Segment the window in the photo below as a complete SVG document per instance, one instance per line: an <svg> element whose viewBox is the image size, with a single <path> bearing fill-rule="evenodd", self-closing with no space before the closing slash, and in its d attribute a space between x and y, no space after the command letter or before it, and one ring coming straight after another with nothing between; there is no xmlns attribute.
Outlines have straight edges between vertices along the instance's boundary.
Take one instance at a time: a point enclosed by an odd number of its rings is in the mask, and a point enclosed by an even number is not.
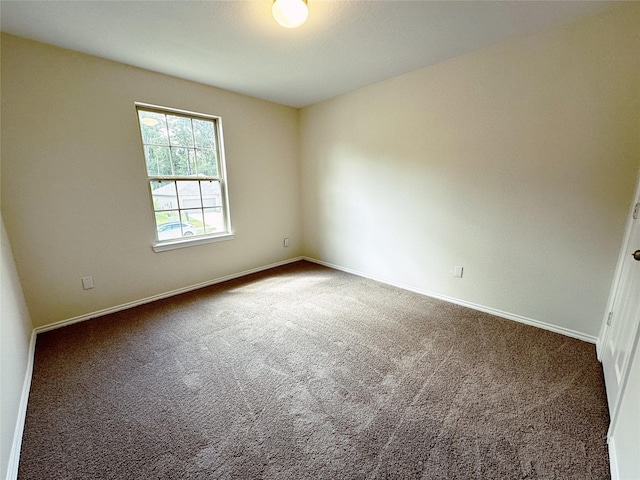
<svg viewBox="0 0 640 480"><path fill-rule="evenodd" d="M148 181L155 221L157 242L153 249L157 251L189 245L233 238L230 221L223 150L221 121L219 117L140 104L136 104Z"/></svg>

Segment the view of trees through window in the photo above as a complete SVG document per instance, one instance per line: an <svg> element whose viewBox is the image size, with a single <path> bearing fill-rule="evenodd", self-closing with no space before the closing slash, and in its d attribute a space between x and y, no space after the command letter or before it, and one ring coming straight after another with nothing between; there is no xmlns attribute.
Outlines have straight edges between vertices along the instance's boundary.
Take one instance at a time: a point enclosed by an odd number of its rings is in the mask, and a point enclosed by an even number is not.
<svg viewBox="0 0 640 480"><path fill-rule="evenodd" d="M220 167L217 119L190 115L156 109L149 109L138 106L138 116L156 224L158 241L172 240L227 232L222 179L220 173Z"/></svg>

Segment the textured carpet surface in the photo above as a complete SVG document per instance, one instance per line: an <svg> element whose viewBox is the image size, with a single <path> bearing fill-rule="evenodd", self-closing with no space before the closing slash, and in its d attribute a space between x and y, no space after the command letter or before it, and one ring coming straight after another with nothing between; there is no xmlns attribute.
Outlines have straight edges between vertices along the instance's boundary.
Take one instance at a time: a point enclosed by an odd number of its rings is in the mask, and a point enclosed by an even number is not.
<svg viewBox="0 0 640 480"><path fill-rule="evenodd" d="M300 262L39 335L19 469L19 479L608 479L606 440L608 417L601 367L590 344L305 262Z"/></svg>

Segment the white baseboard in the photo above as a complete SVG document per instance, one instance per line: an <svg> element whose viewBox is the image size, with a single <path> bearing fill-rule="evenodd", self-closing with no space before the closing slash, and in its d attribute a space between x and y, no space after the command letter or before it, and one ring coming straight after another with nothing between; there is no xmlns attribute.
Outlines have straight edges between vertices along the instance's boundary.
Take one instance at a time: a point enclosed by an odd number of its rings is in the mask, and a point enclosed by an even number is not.
<svg viewBox="0 0 640 480"><path fill-rule="evenodd" d="M596 350L597 358L602 364L602 360L604 351L603 339L603 335L602 334L597 337L596 342Z"/></svg>
<svg viewBox="0 0 640 480"><path fill-rule="evenodd" d="M75 317L38 327L33 330L37 334L56 329L73 324L138 306L162 299L188 292L234 279L298 261L303 259L303 257L296 257L286 260L229 275L193 285L145 298Z"/></svg>
<svg viewBox="0 0 640 480"><path fill-rule="evenodd" d="M28 353L27 366L19 405L17 415L12 445L7 470L6 480L16 480L18 476L18 471L22 440L23 436L30 389L32 379L34 362L36 338L36 333L34 329L31 334Z"/></svg>
<svg viewBox="0 0 640 480"><path fill-rule="evenodd" d="M507 312L458 299L437 293L413 287L412 286L390 281L363 273L355 270L326 262L309 257L303 257L303 259L318 264L383 283L420 294L445 301L475 310L540 328L591 343L596 344L598 338L593 336L547 323L542 321Z"/></svg>
<svg viewBox="0 0 640 480"><path fill-rule="evenodd" d="M222 277L127 303L64 320L34 328L35 333L41 333L108 314L113 313L137 306L227 281L301 260L305 260L334 269L366 278L427 296L432 297L479 311L558 333L597 345L597 337L554 325L538 320L507 312L451 297L434 292L421 289L408 285L390 281L354 270L310 257L300 256Z"/></svg>

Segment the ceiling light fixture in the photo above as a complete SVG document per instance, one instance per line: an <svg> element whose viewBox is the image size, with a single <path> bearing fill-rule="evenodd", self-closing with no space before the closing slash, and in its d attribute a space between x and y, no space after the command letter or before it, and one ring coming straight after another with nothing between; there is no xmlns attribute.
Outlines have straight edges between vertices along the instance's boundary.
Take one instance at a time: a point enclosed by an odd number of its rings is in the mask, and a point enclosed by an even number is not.
<svg viewBox="0 0 640 480"><path fill-rule="evenodd" d="M272 14L275 20L282 26L286 28L295 28L303 24L307 20L308 12L307 0L274 0L272 7Z"/></svg>

